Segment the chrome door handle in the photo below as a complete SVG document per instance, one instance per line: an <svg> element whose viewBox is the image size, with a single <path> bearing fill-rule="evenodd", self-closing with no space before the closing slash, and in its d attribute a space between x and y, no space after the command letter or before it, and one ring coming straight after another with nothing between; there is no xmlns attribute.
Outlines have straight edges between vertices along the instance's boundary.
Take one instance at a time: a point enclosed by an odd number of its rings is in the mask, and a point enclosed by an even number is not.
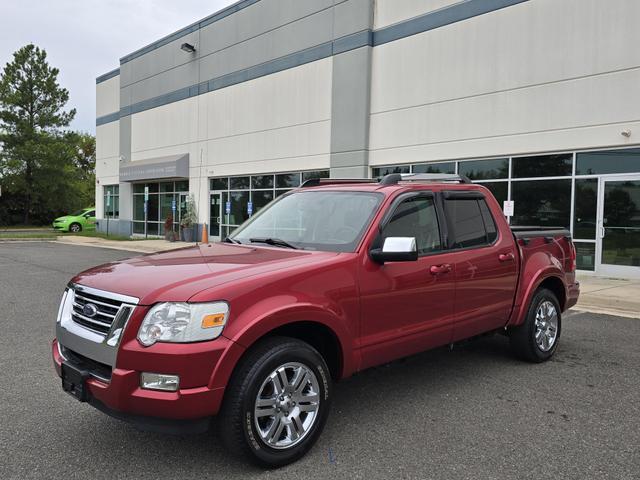
<svg viewBox="0 0 640 480"><path fill-rule="evenodd" d="M437 275L446 273L451 272L452 268L450 264L442 264L440 265L432 265L429 270L432 275Z"/></svg>
<svg viewBox="0 0 640 480"><path fill-rule="evenodd" d="M515 258L514 254L510 252L508 253L504 253L499 255L499 261L502 262L513 261Z"/></svg>

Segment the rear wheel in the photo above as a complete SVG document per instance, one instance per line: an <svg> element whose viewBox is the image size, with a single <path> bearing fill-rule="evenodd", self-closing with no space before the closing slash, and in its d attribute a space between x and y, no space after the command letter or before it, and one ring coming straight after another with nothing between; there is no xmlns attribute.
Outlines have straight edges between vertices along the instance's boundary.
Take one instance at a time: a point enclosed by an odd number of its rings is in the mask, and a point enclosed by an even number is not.
<svg viewBox="0 0 640 480"><path fill-rule="evenodd" d="M82 228L80 224L76 223L72 223L69 227L69 231L73 233L78 233L82 231Z"/></svg>
<svg viewBox="0 0 640 480"><path fill-rule="evenodd" d="M222 407L217 420L221 439L230 452L242 454L261 466L278 467L295 461L300 458L313 446L320 434L328 416L331 398L331 380L327 366L321 355L307 343L289 337L273 337L267 339L249 351L236 370L227 389Z"/></svg>
<svg viewBox="0 0 640 480"><path fill-rule="evenodd" d="M559 303L554 293L546 289L540 289L535 294L529 307L526 318L523 324L510 330L510 344L515 354L525 360L533 362L543 362L552 357L557 347L561 331L561 311Z"/></svg>

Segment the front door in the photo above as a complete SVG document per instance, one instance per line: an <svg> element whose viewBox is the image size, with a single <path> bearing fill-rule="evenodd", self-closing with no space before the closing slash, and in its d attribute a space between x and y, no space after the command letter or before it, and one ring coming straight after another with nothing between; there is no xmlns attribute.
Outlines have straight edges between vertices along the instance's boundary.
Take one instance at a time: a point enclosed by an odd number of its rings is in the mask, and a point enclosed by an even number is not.
<svg viewBox="0 0 640 480"><path fill-rule="evenodd" d="M210 196L210 221L209 236L211 241L215 242L221 240L221 220L222 210L221 193L211 193Z"/></svg>
<svg viewBox="0 0 640 480"><path fill-rule="evenodd" d="M640 278L640 175L622 176L601 178L598 218L597 253L597 265L596 270L598 274L628 278Z"/></svg>
<svg viewBox="0 0 640 480"><path fill-rule="evenodd" d="M361 297L361 330L360 339L362 368L370 367L451 342L453 328L455 276L453 254L444 252L433 194L409 197L396 206L393 215L381 234L382 239L390 237L415 237L419 256L418 261L392 262L379 265L368 258L358 277Z"/></svg>

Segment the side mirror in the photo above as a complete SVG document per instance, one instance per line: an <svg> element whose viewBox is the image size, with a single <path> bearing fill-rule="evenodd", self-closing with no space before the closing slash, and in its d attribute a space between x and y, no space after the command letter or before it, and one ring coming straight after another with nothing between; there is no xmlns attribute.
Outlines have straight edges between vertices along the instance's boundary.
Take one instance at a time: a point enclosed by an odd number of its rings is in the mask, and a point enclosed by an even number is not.
<svg viewBox="0 0 640 480"><path fill-rule="evenodd" d="M418 254L416 245L416 241L414 237L387 237L381 249L371 249L370 254L372 260L378 263L383 264L387 262L393 262L416 261L418 258Z"/></svg>

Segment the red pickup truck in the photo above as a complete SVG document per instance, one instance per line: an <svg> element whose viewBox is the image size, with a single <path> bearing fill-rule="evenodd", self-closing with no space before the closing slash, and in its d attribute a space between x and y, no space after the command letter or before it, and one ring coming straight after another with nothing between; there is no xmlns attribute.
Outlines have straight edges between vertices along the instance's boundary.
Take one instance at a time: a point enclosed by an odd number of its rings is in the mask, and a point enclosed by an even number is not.
<svg viewBox="0 0 640 480"><path fill-rule="evenodd" d="M52 349L54 364L65 391L110 415L154 431L197 432L207 429L213 416L225 445L264 466L281 466L304 456L318 438L329 415L333 383L364 369L416 353L490 332L505 333L516 355L531 362L548 360L557 349L561 330L561 314L576 303L580 289L575 277L576 253L568 230L509 227L496 200L487 189L458 176L392 174L378 180L313 180L273 201L221 243L201 245L102 265L73 277L62 297Z"/></svg>

